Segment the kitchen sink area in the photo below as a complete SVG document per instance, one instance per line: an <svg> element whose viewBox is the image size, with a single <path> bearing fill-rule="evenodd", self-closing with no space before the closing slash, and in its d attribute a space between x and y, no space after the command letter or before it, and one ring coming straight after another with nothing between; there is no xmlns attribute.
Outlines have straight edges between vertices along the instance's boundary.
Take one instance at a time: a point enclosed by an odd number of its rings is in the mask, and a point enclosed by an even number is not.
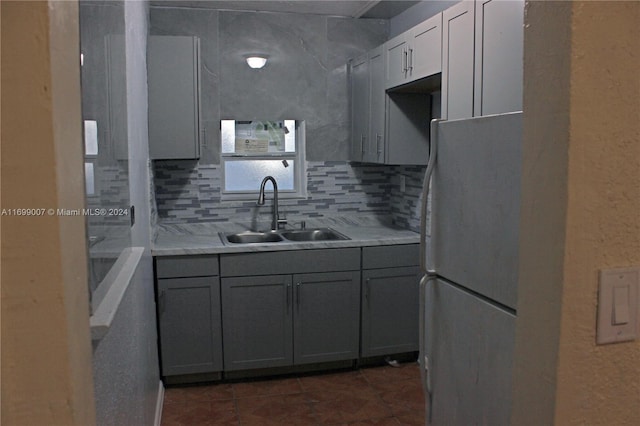
<svg viewBox="0 0 640 426"><path fill-rule="evenodd" d="M278 231L258 232L247 231L238 233L226 233L220 232L219 234L223 244L248 244L271 243L285 243L300 242L323 241L350 240L350 238L339 232L330 228L319 228L317 229L285 230Z"/></svg>

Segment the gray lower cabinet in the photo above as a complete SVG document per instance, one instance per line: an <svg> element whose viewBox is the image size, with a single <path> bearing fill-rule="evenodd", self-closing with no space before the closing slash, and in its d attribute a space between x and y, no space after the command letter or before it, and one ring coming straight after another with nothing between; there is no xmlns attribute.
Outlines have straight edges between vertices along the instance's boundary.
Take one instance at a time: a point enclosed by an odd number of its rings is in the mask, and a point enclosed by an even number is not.
<svg viewBox="0 0 640 426"><path fill-rule="evenodd" d="M223 333L224 339L224 361L226 371L275 367L358 358L359 310L359 271L343 272L222 278Z"/></svg>
<svg viewBox="0 0 640 426"><path fill-rule="evenodd" d="M359 333L360 281L360 271L347 271L345 272L305 274L293 275L295 307L294 312L294 364L302 364L352 359L358 358L359 347L358 340Z"/></svg>
<svg viewBox="0 0 640 426"><path fill-rule="evenodd" d="M292 278L289 274L245 277L222 278L222 306L224 346L224 364L227 371L286 366L292 364L292 319L291 296Z"/></svg>
<svg viewBox="0 0 640 426"><path fill-rule="evenodd" d="M360 280L360 248L311 250L282 252L248 253L221 256L221 285L225 371L265 368L354 359L358 359L359 345Z"/></svg>
<svg viewBox="0 0 640 426"><path fill-rule="evenodd" d="M418 351L419 268L417 264L419 259L419 246L406 245L363 248L362 294L362 315L361 354L364 357Z"/></svg>
<svg viewBox="0 0 640 426"><path fill-rule="evenodd" d="M218 275L218 256L186 256L180 257L156 258L157 291L157 303L162 376L168 376L218 372L222 371L222 337L220 307L220 279ZM207 273L208 276L195 276Z"/></svg>

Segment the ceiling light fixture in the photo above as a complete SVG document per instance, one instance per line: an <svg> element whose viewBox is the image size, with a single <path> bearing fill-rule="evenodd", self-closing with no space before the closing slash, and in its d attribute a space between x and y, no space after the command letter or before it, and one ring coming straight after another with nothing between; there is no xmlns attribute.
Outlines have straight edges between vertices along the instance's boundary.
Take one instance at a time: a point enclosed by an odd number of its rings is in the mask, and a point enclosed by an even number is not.
<svg viewBox="0 0 640 426"><path fill-rule="evenodd" d="M267 58L259 56L252 56L246 58L246 61L249 66L250 67L254 69L259 69L265 66L266 62L267 62Z"/></svg>

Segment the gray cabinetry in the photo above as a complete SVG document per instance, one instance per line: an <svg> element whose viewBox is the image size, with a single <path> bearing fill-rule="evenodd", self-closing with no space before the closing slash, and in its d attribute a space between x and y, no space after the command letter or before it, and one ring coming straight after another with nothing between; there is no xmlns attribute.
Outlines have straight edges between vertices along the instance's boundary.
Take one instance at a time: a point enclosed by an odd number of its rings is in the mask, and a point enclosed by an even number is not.
<svg viewBox="0 0 640 426"><path fill-rule="evenodd" d="M149 36L148 56L149 149L151 159L199 159L199 109L199 41L196 37L180 36Z"/></svg>
<svg viewBox="0 0 640 426"><path fill-rule="evenodd" d="M391 39L384 45L386 58L385 87L389 89L418 80L425 77L441 72L442 68L441 56L442 38L442 14L437 14L405 32Z"/></svg>
<svg viewBox="0 0 640 426"><path fill-rule="evenodd" d="M192 257L169 257L156 259L157 290L157 301L161 364L163 376L218 372L222 370L222 339L220 308L220 283L218 273L218 256L194 256Z"/></svg>
<svg viewBox="0 0 640 426"><path fill-rule="evenodd" d="M351 61L352 131L352 160L371 163L394 164L426 164L428 156L430 107L430 95L413 93L386 93L384 86L384 51L382 46L372 50L364 57Z"/></svg>
<svg viewBox="0 0 640 426"><path fill-rule="evenodd" d="M351 153L350 157L352 161L363 161L367 151L367 146L369 139L370 93L369 74L369 60L368 53L352 60L350 64L351 122Z"/></svg>
<svg viewBox="0 0 640 426"><path fill-rule="evenodd" d="M474 116L481 116L522 110L523 46L523 28L524 0L508 1L486 0L476 0L475 13L475 76L474 99Z"/></svg>
<svg viewBox="0 0 640 426"><path fill-rule="evenodd" d="M450 120L464 118L469 118L473 116L474 58L474 13L475 3L471 1L462 1L443 12L442 65L442 118Z"/></svg>
<svg viewBox="0 0 640 426"><path fill-rule="evenodd" d="M341 249L307 250L276 252L231 254L221 256L223 322L223 334L225 345L225 371L284 366L297 364L354 359L358 358L358 335L360 248L355 248Z"/></svg>
<svg viewBox="0 0 640 426"><path fill-rule="evenodd" d="M418 351L419 268L417 264L419 260L419 245L399 245L367 248L363 248L362 297L362 320L361 353L363 357Z"/></svg>
<svg viewBox="0 0 640 426"><path fill-rule="evenodd" d="M522 110L523 1L476 0L476 1L462 1L443 12L442 83L442 117L450 120L517 111Z"/></svg>
<svg viewBox="0 0 640 426"><path fill-rule="evenodd" d="M358 340L359 333L360 281L360 271L348 271L331 273L299 274L293 276L294 290L294 364L302 364L342 360L358 358L359 347Z"/></svg>
<svg viewBox="0 0 640 426"><path fill-rule="evenodd" d="M293 363L292 351L293 347L292 334L292 275L270 275L264 276L222 278L224 354L224 363L226 371L285 366Z"/></svg>

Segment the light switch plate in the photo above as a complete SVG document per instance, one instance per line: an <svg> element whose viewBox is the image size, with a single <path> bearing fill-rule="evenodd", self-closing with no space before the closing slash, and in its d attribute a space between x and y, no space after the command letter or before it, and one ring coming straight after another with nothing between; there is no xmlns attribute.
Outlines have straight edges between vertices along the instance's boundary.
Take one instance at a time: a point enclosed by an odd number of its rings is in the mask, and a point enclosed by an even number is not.
<svg viewBox="0 0 640 426"><path fill-rule="evenodd" d="M640 267L600 270L598 306L597 335L597 344L606 344L634 340L638 338L638 330L640 326L639 306L640 302Z"/></svg>

